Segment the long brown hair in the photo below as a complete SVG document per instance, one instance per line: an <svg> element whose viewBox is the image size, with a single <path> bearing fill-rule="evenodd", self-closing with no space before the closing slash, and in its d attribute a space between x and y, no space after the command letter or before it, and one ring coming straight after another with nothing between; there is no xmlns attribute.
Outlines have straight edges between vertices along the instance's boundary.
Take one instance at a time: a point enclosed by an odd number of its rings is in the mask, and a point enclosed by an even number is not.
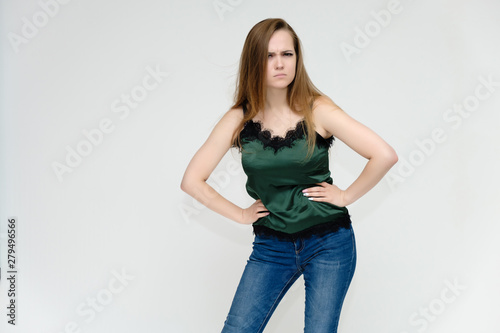
<svg viewBox="0 0 500 333"><path fill-rule="evenodd" d="M276 18L274 19L266 19L256 24L250 31L245 41L240 60L239 70L235 96L235 103L232 108L246 106L247 111L240 125L233 135L233 141L236 146L241 148L240 133L245 123L256 116L258 112L264 108L266 92L265 87L265 80L269 40L274 32L278 30L284 30L289 32L293 40L296 57L296 72L295 77L288 87L287 96L287 101L291 109L304 117L307 132L308 154L312 154L316 140L315 129L312 114L312 108L315 98L323 94L313 85L304 66L300 39L290 25L283 19Z"/></svg>

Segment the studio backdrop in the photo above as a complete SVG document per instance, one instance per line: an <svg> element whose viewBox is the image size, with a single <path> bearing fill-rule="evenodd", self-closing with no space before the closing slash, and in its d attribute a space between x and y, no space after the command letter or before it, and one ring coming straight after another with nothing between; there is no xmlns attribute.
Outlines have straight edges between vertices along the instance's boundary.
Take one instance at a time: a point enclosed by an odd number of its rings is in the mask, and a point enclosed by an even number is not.
<svg viewBox="0 0 500 333"><path fill-rule="evenodd" d="M284 17L302 39L306 69L315 85L354 118L373 129L398 151L399 161L373 190L349 208L356 236L358 259L355 275L344 304L339 331L343 333L441 333L500 333L499 186L500 60L500 2L493 0L248 1L242 0L105 0L40 0L0 1L0 199L1 272L0 293L0 330L5 333L220 332L253 242L252 227L239 225L208 210L179 189L186 165L233 101L239 58L245 38L252 26L267 17ZM253 203L245 190L246 177L241 167L239 151L230 150L207 181L224 196L243 207ZM279 305L265 332L303 332L304 288L300 278ZM330 152L331 171L337 185L344 189L359 175L366 161L337 139Z"/></svg>

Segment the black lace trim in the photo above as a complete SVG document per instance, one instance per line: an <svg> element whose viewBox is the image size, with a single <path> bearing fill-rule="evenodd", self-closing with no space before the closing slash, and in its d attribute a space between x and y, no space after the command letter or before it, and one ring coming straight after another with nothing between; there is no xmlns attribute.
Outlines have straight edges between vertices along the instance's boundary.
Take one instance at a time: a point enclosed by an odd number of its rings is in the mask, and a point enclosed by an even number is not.
<svg viewBox="0 0 500 333"><path fill-rule="evenodd" d="M305 124L305 120L301 120L296 124L295 128L289 129L286 133L285 138L277 135L273 136L270 130L262 128L262 123L259 121L248 120L245 124L243 129L240 134L240 139L253 140L258 140L262 142L264 148L271 147L275 153L286 147L291 148L296 140L304 138L308 132ZM316 132L316 144L318 147L327 149L331 147L335 138L332 136L326 139L324 138Z"/></svg>
<svg viewBox="0 0 500 333"><path fill-rule="evenodd" d="M259 236L264 236L271 237L275 238L279 240L289 241L293 241L299 238L309 238L312 236L319 236L338 231L340 228L349 229L351 228L351 221L350 217L347 213L343 218L338 219L334 221L320 224L295 233L291 233L291 234L275 230L265 226L259 225L253 225L254 235Z"/></svg>

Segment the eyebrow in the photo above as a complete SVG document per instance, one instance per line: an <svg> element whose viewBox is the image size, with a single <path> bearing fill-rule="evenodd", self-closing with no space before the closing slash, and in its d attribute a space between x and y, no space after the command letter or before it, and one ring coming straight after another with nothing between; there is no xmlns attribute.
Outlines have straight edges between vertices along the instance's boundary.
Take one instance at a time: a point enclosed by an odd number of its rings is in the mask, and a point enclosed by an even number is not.
<svg viewBox="0 0 500 333"><path fill-rule="evenodd" d="M285 51L281 51L281 53L294 52L293 50L283 50ZM277 53L273 52L268 51L268 54L275 54Z"/></svg>

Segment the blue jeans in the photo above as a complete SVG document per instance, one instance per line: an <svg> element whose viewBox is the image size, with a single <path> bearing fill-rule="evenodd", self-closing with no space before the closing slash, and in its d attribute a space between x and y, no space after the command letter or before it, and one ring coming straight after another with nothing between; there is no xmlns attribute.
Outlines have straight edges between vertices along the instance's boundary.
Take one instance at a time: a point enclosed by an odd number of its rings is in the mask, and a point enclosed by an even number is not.
<svg viewBox="0 0 500 333"><path fill-rule="evenodd" d="M356 250L354 234L352 228L340 228L338 231L291 240L280 240L272 236L255 236L252 253L245 268L223 328L222 333L259 333L263 331L272 314L285 294L295 281L303 274L305 283L305 333L336 333L342 305L354 273L356 262Z"/></svg>

